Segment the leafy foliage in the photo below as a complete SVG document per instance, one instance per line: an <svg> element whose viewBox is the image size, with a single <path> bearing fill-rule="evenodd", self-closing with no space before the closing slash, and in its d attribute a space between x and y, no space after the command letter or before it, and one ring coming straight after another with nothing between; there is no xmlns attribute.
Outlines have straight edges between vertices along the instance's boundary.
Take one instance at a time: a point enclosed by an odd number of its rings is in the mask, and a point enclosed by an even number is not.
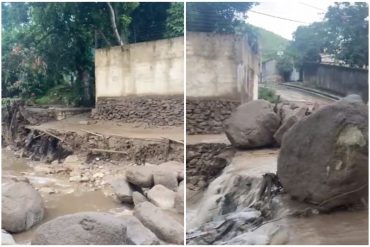
<svg viewBox="0 0 370 247"><path fill-rule="evenodd" d="M365 2L356 2L353 4L346 2L337 2L334 6L330 6L325 16L329 35L329 39L328 52L335 54L336 58L344 61L351 66L357 67L361 67L368 64L368 19L368 4Z"/></svg>
<svg viewBox="0 0 370 247"><path fill-rule="evenodd" d="M25 98L36 97L40 103L53 102L50 92L54 90L66 97L58 100L67 104L75 104L90 105L94 102L94 48L118 45L112 26L108 4L103 2L63 2L41 3L33 2L31 3L2 3L2 69L3 73L2 86L3 97L11 97L20 96ZM183 31L183 24L181 20L183 13L181 4L159 3L115 2L110 4L115 12L116 25L122 40L126 42L133 42L146 41L182 35Z"/></svg>
<svg viewBox="0 0 370 247"><path fill-rule="evenodd" d="M350 66L355 67L362 67L368 65L368 4L364 2L359 2L351 3L341 2L329 7L325 17L324 21L311 24L311 25L298 27L294 35L293 41L287 49L294 60L296 65L300 68L306 62L321 62L320 53L326 53L334 55L337 60L341 60Z"/></svg>
<svg viewBox="0 0 370 247"><path fill-rule="evenodd" d="M229 33L234 33L235 27L242 22L241 17L244 17L244 15L255 3L251 2L237 3L227 2L221 3L223 2L214 3L216 2L196 2L188 2L187 5L187 30L192 31L208 32Z"/></svg>
<svg viewBox="0 0 370 247"><path fill-rule="evenodd" d="M172 2L170 6L167 11L168 15L166 23L166 31L165 36L168 37L174 37L183 35L184 31L184 14L183 16L184 10L184 4L180 2Z"/></svg>
<svg viewBox="0 0 370 247"><path fill-rule="evenodd" d="M280 101L280 96L275 93L277 92L273 89L263 87L259 87L258 90L258 97L259 99L263 99L270 102L271 103L279 103Z"/></svg>

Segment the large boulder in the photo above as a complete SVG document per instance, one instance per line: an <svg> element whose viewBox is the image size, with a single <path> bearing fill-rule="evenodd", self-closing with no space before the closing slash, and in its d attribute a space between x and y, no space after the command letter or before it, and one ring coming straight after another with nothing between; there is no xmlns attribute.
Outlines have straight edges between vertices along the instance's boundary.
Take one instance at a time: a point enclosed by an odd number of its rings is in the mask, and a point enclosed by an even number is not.
<svg viewBox="0 0 370 247"><path fill-rule="evenodd" d="M184 243L184 229L182 225L159 208L149 202L144 202L135 206L134 212L134 216L136 216L141 222L161 239L169 243L175 244L179 244L179 245Z"/></svg>
<svg viewBox="0 0 370 247"><path fill-rule="evenodd" d="M160 243L159 239L157 238L155 234L143 225L136 217L130 215L126 215L122 217L124 221L127 228L127 244L132 245L159 245Z"/></svg>
<svg viewBox="0 0 370 247"><path fill-rule="evenodd" d="M160 184L159 184L157 185L156 185L148 191L147 196L150 201L155 205L163 209L170 209L174 207L175 201L176 192L173 191Z"/></svg>
<svg viewBox="0 0 370 247"><path fill-rule="evenodd" d="M106 213L88 212L81 213L78 213L62 216L52 220L38 227L30 244L37 245L122 245L127 244L127 233L126 222L123 220L118 218L111 214Z"/></svg>
<svg viewBox="0 0 370 247"><path fill-rule="evenodd" d="M368 107L363 103L341 101L337 103L324 107L294 125L284 136L278 160L278 175L285 190L293 197L299 200L315 204L327 209L357 201L363 197L367 197L368 177Z"/></svg>
<svg viewBox="0 0 370 247"><path fill-rule="evenodd" d="M276 132L275 131L274 138L279 145L281 145L282 139L284 135L294 124L302 119L305 115L308 109L305 107L301 107L303 108L296 108L289 117L282 122L282 124Z"/></svg>
<svg viewBox="0 0 370 247"><path fill-rule="evenodd" d="M264 100L256 100L241 105L231 114L230 118L225 121L225 133L232 145L238 148L254 148L272 145L274 142L273 136L275 132L279 127L280 123L280 117L274 112L272 104Z"/></svg>
<svg viewBox="0 0 370 247"><path fill-rule="evenodd" d="M126 175L127 181L131 183L140 187L144 187L148 188L153 186L154 183L153 178L153 169L149 167L145 166L132 166L134 167L129 167L126 172Z"/></svg>
<svg viewBox="0 0 370 247"><path fill-rule="evenodd" d="M121 202L126 203L133 203L133 195L132 197L133 191L132 186L127 182L125 178L120 178L115 180L111 183L112 189L114 193Z"/></svg>
<svg viewBox="0 0 370 247"><path fill-rule="evenodd" d="M25 182L15 182L13 181L2 184L2 228L11 233L15 233L22 232L27 230L42 220L44 215L44 206L42 198L39 193L29 184Z"/></svg>

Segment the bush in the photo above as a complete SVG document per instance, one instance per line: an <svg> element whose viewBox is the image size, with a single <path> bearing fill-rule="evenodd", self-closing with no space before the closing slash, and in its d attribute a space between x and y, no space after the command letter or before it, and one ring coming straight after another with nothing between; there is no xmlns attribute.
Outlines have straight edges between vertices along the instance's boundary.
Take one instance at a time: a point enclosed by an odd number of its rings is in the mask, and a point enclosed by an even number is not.
<svg viewBox="0 0 370 247"><path fill-rule="evenodd" d="M34 103L41 105L60 104L68 106L76 106L80 104L82 99L82 94L71 86L67 84L64 84L56 86L55 87L49 90L46 94L35 99Z"/></svg>
<svg viewBox="0 0 370 247"><path fill-rule="evenodd" d="M275 90L263 87L259 87L258 92L258 97L259 99L263 99L275 104L280 102L280 95L277 95Z"/></svg>

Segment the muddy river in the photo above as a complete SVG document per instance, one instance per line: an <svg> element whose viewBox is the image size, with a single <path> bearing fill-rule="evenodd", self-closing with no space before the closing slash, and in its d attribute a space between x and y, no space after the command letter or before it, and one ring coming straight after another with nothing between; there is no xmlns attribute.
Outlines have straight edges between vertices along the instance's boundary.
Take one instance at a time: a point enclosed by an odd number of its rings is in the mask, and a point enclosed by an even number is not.
<svg viewBox="0 0 370 247"><path fill-rule="evenodd" d="M44 200L45 208L45 216L42 223L63 215L84 211L91 211L110 212L119 215L131 214L132 210L128 207L118 203L111 197L106 196L101 190L93 191L89 191L81 189L70 183L66 177L53 175L40 175L35 173L31 165L36 164L25 159L16 158L14 154L8 151L2 150L2 174L3 182L7 177L18 176L27 177L32 185L36 188L41 190L41 194ZM17 234L13 234L15 241L19 244L29 244L33 233L37 226L37 224L28 231ZM52 189L59 192L53 194L43 193L42 188Z"/></svg>
<svg viewBox="0 0 370 247"><path fill-rule="evenodd" d="M274 224L287 230L288 234L288 238L286 244L362 244L368 244L368 210L358 209L350 211L339 211L328 214L321 214L308 217L284 217L276 216L278 220L267 224ZM229 166L225 168L222 174L210 184L207 191L197 193L187 190L187 231L191 230L191 227L197 227L202 219L199 216L200 212L207 212L205 207L212 208L212 205L201 205L209 203L214 195L212 192L213 188L217 188L222 182L224 186L228 178L236 174L248 174L248 176L254 176L258 177L267 172L276 172L277 162L278 150L274 149L261 150L238 152ZM281 209L281 216L290 209L298 206L287 198L281 203L286 207Z"/></svg>

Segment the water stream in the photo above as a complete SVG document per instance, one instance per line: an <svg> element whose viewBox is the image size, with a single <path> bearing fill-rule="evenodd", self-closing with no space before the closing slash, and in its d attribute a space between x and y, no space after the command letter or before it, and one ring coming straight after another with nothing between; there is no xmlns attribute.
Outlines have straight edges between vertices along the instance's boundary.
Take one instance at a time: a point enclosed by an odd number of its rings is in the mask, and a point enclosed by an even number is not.
<svg viewBox="0 0 370 247"><path fill-rule="evenodd" d="M308 217L283 217L288 211L296 209L298 204L286 197L282 197L277 204L283 205L277 212L275 219L280 219L264 226L273 225L284 228L288 233L288 238L285 244L368 244L368 210L338 211L327 214L321 214ZM251 203L256 192L256 187L253 183L258 184L258 180L265 172L276 172L278 150L259 150L238 152L229 166L225 168L222 174L211 183L206 191L195 193L188 191L187 198L187 231L195 228L205 223L220 214L220 204L217 204L217 200L227 192L232 190L231 186L245 186L244 181L237 177L246 176L256 179L252 181L252 186L248 187L249 191L248 195L241 195L240 201Z"/></svg>
<svg viewBox="0 0 370 247"><path fill-rule="evenodd" d="M65 177L53 175L45 176L34 174L32 166L30 166L28 160L20 158L16 158L13 153L3 150L2 155L2 175L3 183L6 182L6 179L13 176L21 176L26 177L35 188L41 188L46 187L55 189L59 192L54 194L42 193L41 194L44 200L45 210L45 215L41 224L57 217L63 215L85 211L91 211L110 212L118 215L131 214L133 210L113 200L113 198L106 196L101 190L93 191L88 191L79 189L69 183L68 179ZM32 238L32 235L38 225L36 225L29 230L18 234L13 234L15 241L19 244L29 244Z"/></svg>

